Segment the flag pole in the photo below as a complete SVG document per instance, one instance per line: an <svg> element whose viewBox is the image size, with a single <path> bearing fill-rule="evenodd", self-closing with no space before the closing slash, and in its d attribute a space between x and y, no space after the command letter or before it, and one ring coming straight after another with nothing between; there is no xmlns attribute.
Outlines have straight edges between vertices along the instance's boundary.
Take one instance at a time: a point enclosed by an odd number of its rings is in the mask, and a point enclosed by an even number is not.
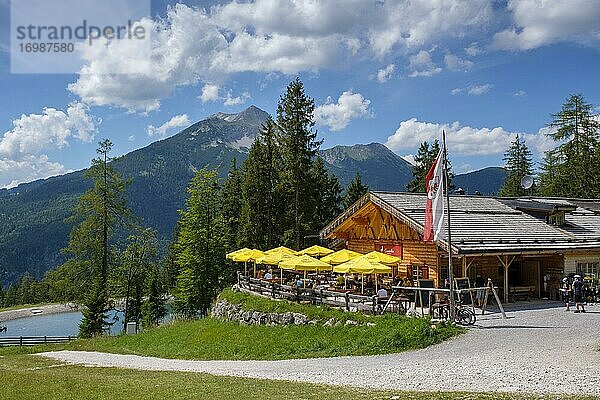
<svg viewBox="0 0 600 400"><path fill-rule="evenodd" d="M443 130L443 145L444 153L443 151L444 163L444 185L446 190L447 218L447 235L448 253L449 261L448 259L449 279L449 291L450 313L450 321L455 322L455 310L454 287L453 258L452 251L451 230L450 205L448 167L447 157L446 138L445 130Z"/></svg>

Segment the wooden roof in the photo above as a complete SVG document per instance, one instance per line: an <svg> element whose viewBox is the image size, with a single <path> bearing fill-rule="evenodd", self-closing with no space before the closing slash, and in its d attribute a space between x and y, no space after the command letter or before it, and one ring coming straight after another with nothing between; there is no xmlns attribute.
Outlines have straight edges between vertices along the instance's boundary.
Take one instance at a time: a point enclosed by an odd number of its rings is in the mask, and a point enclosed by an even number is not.
<svg viewBox="0 0 600 400"><path fill-rule="evenodd" d="M451 196L450 201L453 250L458 254L510 253L538 252L553 253L582 249L600 249L600 214L564 199L538 199L540 203L554 203L562 208L570 204L575 211L566 214L566 225L560 228L548 224L543 220L511 207L510 199L503 199L479 196ZM360 210L368 204L372 204L384 210L422 235L424 229L426 194L379 192L369 192L322 230L321 236L335 239L337 232L353 223L352 218ZM436 244L447 250L447 243L444 232L443 238Z"/></svg>

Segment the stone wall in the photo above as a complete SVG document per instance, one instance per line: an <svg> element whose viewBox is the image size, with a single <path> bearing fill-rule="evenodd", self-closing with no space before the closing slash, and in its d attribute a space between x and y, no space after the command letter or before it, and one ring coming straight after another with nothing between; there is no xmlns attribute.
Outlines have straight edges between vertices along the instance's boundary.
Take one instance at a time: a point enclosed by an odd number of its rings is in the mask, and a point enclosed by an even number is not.
<svg viewBox="0 0 600 400"><path fill-rule="evenodd" d="M280 313L269 313L253 310L243 310L241 305L232 304L221 298L214 306L211 311L211 316L217 319L237 322L241 325L265 325L270 326L293 325L316 325L329 326L352 325L359 325L358 321L350 320L342 321L331 318L326 321L321 321L317 319L310 320L307 316L301 313L294 313L290 312ZM366 323L366 326L373 326L373 323Z"/></svg>

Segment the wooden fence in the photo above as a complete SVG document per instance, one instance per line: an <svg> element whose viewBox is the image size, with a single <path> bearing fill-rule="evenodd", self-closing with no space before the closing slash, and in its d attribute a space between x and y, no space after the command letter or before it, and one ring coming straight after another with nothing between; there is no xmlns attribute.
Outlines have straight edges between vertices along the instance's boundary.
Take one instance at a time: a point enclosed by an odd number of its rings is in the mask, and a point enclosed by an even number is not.
<svg viewBox="0 0 600 400"><path fill-rule="evenodd" d="M297 302L308 302L318 305L325 305L343 308L349 311L361 311L375 314L379 312L379 304L377 296L368 296L353 294L348 291L336 291L324 289L319 289L305 288L298 286L285 285L277 282L275 280L269 281L258 279L238 274L238 287L243 290L250 291L265 297L284 299Z"/></svg>
<svg viewBox="0 0 600 400"><path fill-rule="evenodd" d="M30 346L44 344L61 343L69 342L77 337L74 336L17 336L13 337L0 337L0 347L5 346Z"/></svg>

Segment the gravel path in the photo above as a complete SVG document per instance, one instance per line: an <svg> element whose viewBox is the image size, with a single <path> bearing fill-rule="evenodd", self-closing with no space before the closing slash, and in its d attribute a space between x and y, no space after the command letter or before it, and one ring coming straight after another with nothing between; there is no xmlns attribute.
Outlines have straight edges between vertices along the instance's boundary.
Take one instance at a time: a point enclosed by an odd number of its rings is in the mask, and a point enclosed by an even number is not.
<svg viewBox="0 0 600 400"><path fill-rule="evenodd" d="M184 361L125 355L66 351L44 353L40 355L72 363L97 366L129 368L147 370L204 372L210 374L308 382L382 389L440 391L515 392L600 395L600 359L598 329L600 325L600 306L589 306L587 313L575 314L558 307L533 310L514 310L508 313L509 319L501 319L499 313L478 317L478 323L468 333L457 338L422 350L389 355L274 361Z"/></svg>

